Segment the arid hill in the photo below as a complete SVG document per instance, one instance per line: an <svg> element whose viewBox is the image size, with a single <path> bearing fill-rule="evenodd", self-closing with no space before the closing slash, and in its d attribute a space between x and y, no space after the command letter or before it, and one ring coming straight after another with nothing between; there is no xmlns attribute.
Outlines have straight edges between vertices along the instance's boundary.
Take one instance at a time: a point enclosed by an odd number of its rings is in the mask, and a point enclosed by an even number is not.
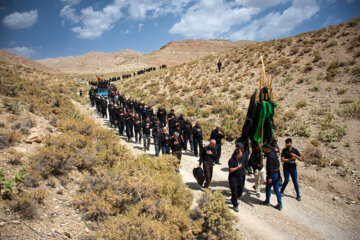
<svg viewBox="0 0 360 240"><path fill-rule="evenodd" d="M255 42L249 41L243 41L233 42L226 40L185 40L183 41L171 42L160 49L146 54L142 54L138 52L130 50L124 50L112 53L91 52L81 56L73 57L65 57L39 60L38 62L45 65L65 73L96 73L100 74L117 72L122 71L130 71L137 70L148 67L157 66L164 64L171 66L194 60L202 57L231 49L236 47L248 45Z"/></svg>
<svg viewBox="0 0 360 240"><path fill-rule="evenodd" d="M9 63L14 65L18 65L30 68L49 73L56 73L56 71L50 67L44 65L32 60L19 56L13 53L9 52L5 50L0 50L0 61Z"/></svg>
<svg viewBox="0 0 360 240"><path fill-rule="evenodd" d="M108 72L108 69L112 69L124 63L126 61L143 55L139 52L127 49L112 53L90 52L80 56L73 56L65 57L53 58L38 60L38 62L45 65L53 68L59 71L66 73L95 73Z"/></svg>

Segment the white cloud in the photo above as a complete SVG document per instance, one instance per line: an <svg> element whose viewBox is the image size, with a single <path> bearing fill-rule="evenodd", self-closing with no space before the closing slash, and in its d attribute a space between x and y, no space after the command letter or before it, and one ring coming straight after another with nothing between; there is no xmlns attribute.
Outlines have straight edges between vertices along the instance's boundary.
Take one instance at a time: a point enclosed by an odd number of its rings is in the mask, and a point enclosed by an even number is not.
<svg viewBox="0 0 360 240"><path fill-rule="evenodd" d="M144 24L140 23L139 25L138 23L138 30L140 33Z"/></svg>
<svg viewBox="0 0 360 240"><path fill-rule="evenodd" d="M22 47L18 46L18 47L9 48L5 48L5 50L6 50L20 56L24 57L29 58L37 53L36 52L36 51L31 48L26 47Z"/></svg>
<svg viewBox="0 0 360 240"><path fill-rule="evenodd" d="M155 28L159 27L158 26L158 22L155 22L154 25Z"/></svg>
<svg viewBox="0 0 360 240"><path fill-rule="evenodd" d="M304 21L309 19L317 13L320 9L320 8L316 0L294 0L292 5L283 12L282 13L276 12L271 12L266 16L260 19L254 21L249 25L244 27L238 31L230 34L230 38L233 40L248 39L246 40L264 39L264 40L282 36L283 35L291 32L295 27L299 25Z"/></svg>
<svg viewBox="0 0 360 240"><path fill-rule="evenodd" d="M91 39L101 36L103 32L109 30L113 28L115 22L119 20L122 16L121 9L123 5L119 0L113 4L105 7L105 8L99 11L96 11L91 7L86 8L81 10L80 22L81 26L71 28L73 29L71 30L77 33L80 38Z"/></svg>
<svg viewBox="0 0 360 240"><path fill-rule="evenodd" d="M71 22L78 23L80 19L76 14L76 13L75 9L70 6L71 5L66 5L60 12L60 16L64 18L66 20L73 21Z"/></svg>
<svg viewBox="0 0 360 240"><path fill-rule="evenodd" d="M250 20L252 16L260 11L260 8L244 7L240 7L231 2L226 2L222 0L202 0L188 9L179 22L178 22L168 31L173 34L181 34L187 37L212 38L220 36L230 30L232 26L246 22Z"/></svg>
<svg viewBox="0 0 360 240"><path fill-rule="evenodd" d="M60 1L66 4L66 5L70 5L71 6L79 4L81 1L82 0L62 0Z"/></svg>
<svg viewBox="0 0 360 240"><path fill-rule="evenodd" d="M16 12L8 15L4 17L4 19L2 21L3 25L8 28L13 29L19 29L31 27L34 23L35 24L38 19L38 11L36 10L31 10L33 11L18 13L20 12Z"/></svg>
<svg viewBox="0 0 360 240"><path fill-rule="evenodd" d="M329 16L326 21L326 22L321 26L326 27L330 25L335 25L340 23L341 21L341 19L336 19L335 17L331 16Z"/></svg>
<svg viewBox="0 0 360 240"><path fill-rule="evenodd" d="M11 41L10 40L9 45L16 45L16 41Z"/></svg>
<svg viewBox="0 0 360 240"><path fill-rule="evenodd" d="M353 1L355 0L346 0L346 2L351 3L355 2Z"/></svg>
<svg viewBox="0 0 360 240"><path fill-rule="evenodd" d="M243 6L248 7L263 8L261 9L266 8L278 5L279 4L288 2L291 0L265 0L267 1L261 0L236 0L236 4L237 3Z"/></svg>
<svg viewBox="0 0 360 240"><path fill-rule="evenodd" d="M176 14L181 12L183 9L191 0L173 0L169 1L153 0L134 0L130 1L122 0L115 0L110 4L99 10L95 9L91 6L81 10L79 15L73 6L78 1L70 0L63 0L61 1L67 4L60 12L60 16L65 20L73 24L72 31L78 33L78 37L88 39L96 38L101 36L103 32L112 29L121 18L125 18L123 11L128 10L128 18L132 20L142 20L146 18L151 18L156 17L170 13ZM141 31L141 27L138 26L138 30Z"/></svg>

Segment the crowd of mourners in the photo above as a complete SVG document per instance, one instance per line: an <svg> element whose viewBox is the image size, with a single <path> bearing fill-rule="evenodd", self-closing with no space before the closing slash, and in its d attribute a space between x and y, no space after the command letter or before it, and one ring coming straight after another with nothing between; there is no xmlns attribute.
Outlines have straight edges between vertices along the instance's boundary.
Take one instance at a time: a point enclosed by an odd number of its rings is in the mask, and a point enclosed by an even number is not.
<svg viewBox="0 0 360 240"><path fill-rule="evenodd" d="M150 150L150 144L152 140L155 148L155 156L159 156L161 150L162 155L171 154L177 157L180 163L183 153L199 157L199 169L202 164L205 178L204 188L208 188L211 183L214 164L220 164L222 140L225 135L219 124L212 130L208 145L203 146L203 133L199 119L193 124L189 118L185 118L183 114L177 115L173 108L168 113L163 106L159 106L155 114L153 107L139 100L126 97L118 91L114 85L109 85L108 99L98 96L96 87L89 90L89 95L91 106L95 107L100 115L104 118L109 119L110 126L117 129L120 135L126 135L127 141L142 144L145 152ZM282 210L282 197L291 176L297 196L297 201L301 200L297 178L296 160L303 160L298 150L292 146L292 141L289 137L285 142L286 146L281 152L277 142L277 138L273 138L270 142L263 145L256 142L252 143L250 155L250 144L249 140L242 141L240 136L235 142L235 150L228 162L229 172L229 183L232 195L231 200L235 211L238 212L238 199L243 195L246 175L254 175L255 183L253 187L257 196L260 197L260 186L265 183L266 200L261 204L270 206L271 187L276 195L278 204L275 206L278 210ZM283 165L284 182L281 180L279 156ZM265 167L263 158L267 158Z"/></svg>

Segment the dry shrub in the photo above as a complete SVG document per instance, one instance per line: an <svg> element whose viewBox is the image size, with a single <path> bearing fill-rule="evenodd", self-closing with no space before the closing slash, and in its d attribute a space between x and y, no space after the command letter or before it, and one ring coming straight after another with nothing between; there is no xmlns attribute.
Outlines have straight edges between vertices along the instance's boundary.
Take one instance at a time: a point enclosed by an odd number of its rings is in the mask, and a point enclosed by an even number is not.
<svg viewBox="0 0 360 240"><path fill-rule="evenodd" d="M305 100L301 100L296 103L296 108L299 109L304 107L307 106L307 102Z"/></svg>
<svg viewBox="0 0 360 240"><path fill-rule="evenodd" d="M40 204L41 204L45 203L43 202L44 200L47 196L46 190L44 189L40 189L36 190L33 194L33 197L36 202Z"/></svg>
<svg viewBox="0 0 360 240"><path fill-rule="evenodd" d="M225 200L225 196L222 195L220 191L216 191L212 194L211 190L207 190L199 201L198 207L194 210L193 215L194 220L200 222L202 227L202 231L196 236L196 239L212 239L216 240L225 239L240 239L238 232L234 228L234 223L236 219L230 212L229 208L224 204Z"/></svg>
<svg viewBox="0 0 360 240"><path fill-rule="evenodd" d="M154 158L144 155L135 158L131 156L127 159L121 161L109 171L103 171L97 170L95 174L87 178L81 185L81 191L76 197L74 204L76 208L83 212L86 219L91 220L102 220L107 218L108 216L122 214L131 207L146 200L150 200L159 201L157 200L167 201L174 206L181 206L187 210L191 204L191 195L182 182L180 176L173 173L179 169L178 160L173 156L165 156Z"/></svg>
<svg viewBox="0 0 360 240"><path fill-rule="evenodd" d="M287 110L289 111L284 112L282 118L284 121L292 120L295 119L296 115L296 111L291 110Z"/></svg>
<svg viewBox="0 0 360 240"><path fill-rule="evenodd" d="M15 165L19 165L23 162L21 160L24 155L22 152L18 152L14 149L10 149L8 154L5 155L5 156L8 160L9 163Z"/></svg>
<svg viewBox="0 0 360 240"><path fill-rule="evenodd" d="M303 152L304 152L303 154L304 160L306 163L319 165L320 162L323 157L323 154L321 149L319 145L318 146L314 146L311 141L311 144L307 144Z"/></svg>
<svg viewBox="0 0 360 240"><path fill-rule="evenodd" d="M7 133L8 141L10 145L14 145L13 144L21 142L21 141L23 137L22 133L20 132L15 131L11 131Z"/></svg>
<svg viewBox="0 0 360 240"><path fill-rule="evenodd" d="M26 193L22 193L18 195L17 195L14 200L9 203L10 207L11 210L17 212L21 215L22 218L27 219L34 219L37 215L37 207L36 203L32 194Z"/></svg>
<svg viewBox="0 0 360 240"><path fill-rule="evenodd" d="M98 232L97 237L114 240L121 239L194 239L193 233L201 231L200 230L199 224L196 224L190 219L186 210L180 206L175 206L165 200L153 200L147 199L132 207L123 215L114 217L104 222L104 230Z"/></svg>

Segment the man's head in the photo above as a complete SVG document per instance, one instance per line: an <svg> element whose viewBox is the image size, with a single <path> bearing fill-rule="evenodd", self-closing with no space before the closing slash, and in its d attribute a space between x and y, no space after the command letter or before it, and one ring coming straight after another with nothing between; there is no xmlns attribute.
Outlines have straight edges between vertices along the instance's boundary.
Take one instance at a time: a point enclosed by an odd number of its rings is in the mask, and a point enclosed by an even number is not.
<svg viewBox="0 0 360 240"><path fill-rule="evenodd" d="M237 143L236 144L236 149L238 149L243 150L244 148L244 147L243 143L239 142Z"/></svg>
<svg viewBox="0 0 360 240"><path fill-rule="evenodd" d="M165 127L163 127L162 130L163 133L167 133L167 128Z"/></svg>
<svg viewBox="0 0 360 240"><path fill-rule="evenodd" d="M183 118L184 116L184 114L182 112L180 115L180 118Z"/></svg>
<svg viewBox="0 0 360 240"><path fill-rule="evenodd" d="M177 124L175 125L177 130L180 129L180 124L179 123L175 123Z"/></svg>
<svg viewBox="0 0 360 240"><path fill-rule="evenodd" d="M271 140L271 144L276 145L278 141L277 137L273 137Z"/></svg>
<svg viewBox="0 0 360 240"><path fill-rule="evenodd" d="M269 144L265 144L263 147L263 151L266 155L267 154L271 152L271 146Z"/></svg>
<svg viewBox="0 0 360 240"><path fill-rule="evenodd" d="M188 118L187 117L185 121L187 122L185 123L190 123L190 119Z"/></svg>
<svg viewBox="0 0 360 240"><path fill-rule="evenodd" d="M148 117L146 117L145 121L148 122L150 122L150 118Z"/></svg>
<svg viewBox="0 0 360 240"><path fill-rule="evenodd" d="M174 113L174 109L170 109L172 110L169 112Z"/></svg>
<svg viewBox="0 0 360 240"><path fill-rule="evenodd" d="M216 130L219 131L221 127L220 125L216 125Z"/></svg>
<svg viewBox="0 0 360 240"><path fill-rule="evenodd" d="M292 139L291 138L287 138L285 141L286 147L292 147Z"/></svg>
<svg viewBox="0 0 360 240"><path fill-rule="evenodd" d="M242 155L242 150L237 148L238 149L235 149L232 155L232 158L239 159Z"/></svg>
<svg viewBox="0 0 360 240"><path fill-rule="evenodd" d="M139 114L137 113L136 112L135 118L138 119L139 118Z"/></svg>
<svg viewBox="0 0 360 240"><path fill-rule="evenodd" d="M215 139L211 139L209 146L212 148L215 147L216 143L216 140Z"/></svg>
<svg viewBox="0 0 360 240"><path fill-rule="evenodd" d="M179 133L178 132L174 132L174 136L176 139L179 135Z"/></svg>
<svg viewBox="0 0 360 240"><path fill-rule="evenodd" d="M198 126L200 126L200 120L197 120L195 125Z"/></svg>

